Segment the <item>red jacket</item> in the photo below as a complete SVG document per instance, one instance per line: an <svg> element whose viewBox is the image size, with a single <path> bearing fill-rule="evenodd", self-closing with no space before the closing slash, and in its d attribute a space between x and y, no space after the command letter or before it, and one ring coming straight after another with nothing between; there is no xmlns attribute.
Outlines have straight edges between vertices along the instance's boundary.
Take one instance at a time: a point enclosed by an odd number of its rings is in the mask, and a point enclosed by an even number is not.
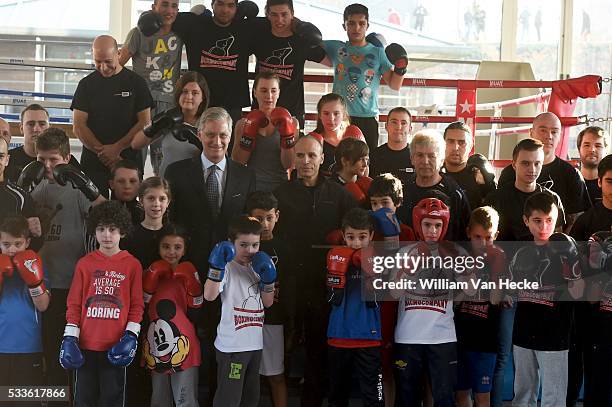
<svg viewBox="0 0 612 407"><path fill-rule="evenodd" d="M140 262L126 251L122 251L110 257L97 250L84 256L78 261L67 300L67 310L66 319L69 324L74 324L80 327L80 333L79 344L82 349L97 351L106 351L119 341L125 330L128 322L141 323L144 309L142 282L142 268Z"/></svg>

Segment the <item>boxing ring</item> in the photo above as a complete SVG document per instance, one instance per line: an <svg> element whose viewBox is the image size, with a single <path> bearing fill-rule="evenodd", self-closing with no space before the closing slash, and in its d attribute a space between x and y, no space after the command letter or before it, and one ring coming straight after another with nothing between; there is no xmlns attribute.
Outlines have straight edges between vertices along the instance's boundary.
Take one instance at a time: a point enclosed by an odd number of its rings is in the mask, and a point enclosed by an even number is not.
<svg viewBox="0 0 612 407"><path fill-rule="evenodd" d="M573 116L577 98L594 98L601 94L603 83L608 83L612 80L594 74L580 77L554 81L516 80L508 80L404 78L402 87L437 88L456 89L456 101L454 105L442 105L433 107L437 114L427 115L415 114L412 119L413 123L449 123L460 120L465 122L472 130L473 137L482 136L489 136L487 155L496 168L507 166L510 160L502 159L499 147L502 136L528 133L534 118L530 116L504 116L502 111L506 108L530 104L535 104L537 113L548 111L555 113L560 119L563 126L562 137L556 152L559 157L567 157L569 145L569 127L597 122L612 121L612 118L590 118L585 115ZM0 88L0 105L20 106L24 107L31 103L37 103L46 108L69 109L73 95L52 93L19 91ZM77 71L91 71L94 65L78 63L61 63L13 58L0 58L0 65L31 67L35 69L61 69ZM523 88L540 89L539 93L529 96L495 102L477 103L477 91L481 89L512 89ZM305 82L332 84L334 78L330 75L307 75L303 76ZM51 123L71 125L71 118L51 115ZM0 114L0 116L11 121L19 121L19 114ZM494 110L493 116L478 116L477 111ZM305 115L306 121L316 121L316 114L310 112ZM491 129L477 129L478 125L491 124ZM381 123L386 121L386 115L378 116ZM501 128L500 125L523 125ZM250 79L254 79L254 74L250 72Z"/></svg>

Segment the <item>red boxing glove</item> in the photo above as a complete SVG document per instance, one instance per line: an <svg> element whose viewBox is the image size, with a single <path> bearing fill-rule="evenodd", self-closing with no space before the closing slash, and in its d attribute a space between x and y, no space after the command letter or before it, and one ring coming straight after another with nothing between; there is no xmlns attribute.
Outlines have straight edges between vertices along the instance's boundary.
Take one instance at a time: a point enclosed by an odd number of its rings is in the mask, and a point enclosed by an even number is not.
<svg viewBox="0 0 612 407"><path fill-rule="evenodd" d="M366 140L361 130L355 125L349 125L345 130L344 134L342 138L343 139L350 138L354 138L364 142L366 142Z"/></svg>
<svg viewBox="0 0 612 407"><path fill-rule="evenodd" d="M191 308L198 308L202 306L203 302L203 295L202 286L199 279L198 273L194 266L191 262L183 262L177 265L172 278L178 279L182 282L188 295L188 306Z"/></svg>
<svg viewBox="0 0 612 407"><path fill-rule="evenodd" d="M0 255L0 291L1 293L3 282L3 280L4 276L11 277L13 273L13 265L9 256L1 254Z"/></svg>
<svg viewBox="0 0 612 407"><path fill-rule="evenodd" d="M143 279L144 302L149 303L153 295L156 291L160 281L166 278L172 277L172 267L166 260L157 260L150 265L144 274Z"/></svg>
<svg viewBox="0 0 612 407"><path fill-rule="evenodd" d="M260 128L263 128L267 126L269 122L267 118L263 112L259 110L253 110L246 115L243 128L243 133L240 140L240 147L245 150L251 152L254 150L256 143L256 138Z"/></svg>
<svg viewBox="0 0 612 407"><path fill-rule="evenodd" d="M336 245L340 246L345 244L343 235L341 230L340 229L337 229L333 230L327 234L325 239L328 244L332 245Z"/></svg>
<svg viewBox="0 0 612 407"><path fill-rule="evenodd" d="M489 267L489 281L496 281L503 276L507 276L506 267L506 259L505 252L500 248L496 246L492 245L485 248L486 262Z"/></svg>
<svg viewBox="0 0 612 407"><path fill-rule="evenodd" d="M357 201L360 204L366 203L368 199L368 191L373 179L369 177L365 176L363 177L359 177L356 182L350 182L346 184L346 188L353 196Z"/></svg>
<svg viewBox="0 0 612 407"><path fill-rule="evenodd" d="M329 250L327 257L327 275L328 301L334 305L341 305L344 294L344 290L346 283L346 275L355 250L347 247L336 247Z"/></svg>
<svg viewBox="0 0 612 407"><path fill-rule="evenodd" d="M21 277L28 286L31 297L36 297L42 295L46 290L43 281L44 276L43 271L42 261L36 252L29 250L24 251L16 254L13 258L13 262Z"/></svg>
<svg viewBox="0 0 612 407"><path fill-rule="evenodd" d="M278 129L280 136L280 146L284 149L289 149L294 147L295 143L295 137L296 129L293 122L293 119L289 111L281 107L275 107L270 114L270 120L274 126Z"/></svg>
<svg viewBox="0 0 612 407"><path fill-rule="evenodd" d="M582 77L553 81L552 88L553 93L559 97L565 102L579 98L592 98L601 94L602 88L602 77L595 75L587 75Z"/></svg>
<svg viewBox="0 0 612 407"><path fill-rule="evenodd" d="M322 144L324 143L324 136L319 133L313 131L308 134L308 136L310 136L314 138Z"/></svg>

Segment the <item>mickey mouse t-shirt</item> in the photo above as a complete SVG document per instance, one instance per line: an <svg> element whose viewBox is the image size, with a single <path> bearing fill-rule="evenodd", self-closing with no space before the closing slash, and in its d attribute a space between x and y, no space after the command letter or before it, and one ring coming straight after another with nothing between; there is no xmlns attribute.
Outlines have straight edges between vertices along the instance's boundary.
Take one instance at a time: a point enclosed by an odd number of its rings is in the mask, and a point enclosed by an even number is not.
<svg viewBox="0 0 612 407"><path fill-rule="evenodd" d="M384 49L368 43L364 46L354 46L347 42L332 40L323 41L323 45L328 57L333 62L334 72L333 92L341 95L345 98L350 116L361 117L373 117L379 114L378 99L378 92L381 76L393 67L385 54Z"/></svg>

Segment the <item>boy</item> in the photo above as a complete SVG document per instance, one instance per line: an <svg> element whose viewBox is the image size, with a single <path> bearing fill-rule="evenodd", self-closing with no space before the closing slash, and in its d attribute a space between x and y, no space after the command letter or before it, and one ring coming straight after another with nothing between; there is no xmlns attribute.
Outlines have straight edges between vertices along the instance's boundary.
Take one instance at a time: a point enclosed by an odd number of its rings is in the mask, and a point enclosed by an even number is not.
<svg viewBox="0 0 612 407"><path fill-rule="evenodd" d="M111 171L111 177L109 181L109 185L111 190L111 198L124 204L130 213L133 224L136 225L144 220L144 212L142 207L137 198L142 176L136 163L130 160L122 159L116 164Z"/></svg>
<svg viewBox="0 0 612 407"><path fill-rule="evenodd" d="M259 373L263 344L264 307L270 307L274 301L276 271L272 259L265 253L259 251L260 240L263 228L256 219L244 216L240 216L231 221L228 231L229 241L220 242L212 250L209 257L210 268L204 289L204 298L208 301L214 301L220 294L222 306L221 317L214 345L216 349L217 371L217 388L214 398L213 407L257 406L259 402Z"/></svg>
<svg viewBox="0 0 612 407"><path fill-rule="evenodd" d="M368 247L373 236L373 224L367 211L359 208L353 208L344 216L342 224L342 233L347 246L332 248L327 255L327 273L328 301L332 304L327 331L328 339L328 357L330 389L329 404L335 406L347 406L349 401L352 375L353 371L358 377L361 395L364 405L384 407L382 387L381 333L380 310L378 304L364 301L361 295L362 289L362 279L367 275L361 272L361 263L362 249Z"/></svg>
<svg viewBox="0 0 612 407"><path fill-rule="evenodd" d="M142 267L136 258L119 248L119 240L127 234L132 226L128 211L118 202L110 201L95 207L87 220L87 226L90 233L95 234L100 249L87 254L78 261L67 300L66 325L59 355L60 364L66 369L75 369L75 405L123 406L125 398L126 367L133 361L136 352L138 336L144 308L142 281Z"/></svg>
<svg viewBox="0 0 612 407"><path fill-rule="evenodd" d="M397 405L417 405L423 374L427 371L426 378L430 383L434 406L451 406L455 404L453 395L457 378L457 356L455 328L453 318L453 307L452 292L447 288L431 289L421 286L421 282L440 278L451 280L459 270L455 271L433 265L435 267L419 267L415 269L396 269L392 271L391 281L408 280L415 283L414 289L391 291L392 295L399 297L398 318L395 334L395 352L396 358L394 363L397 391ZM412 210L413 223L417 237L420 241L416 246L400 249L408 252L408 257L427 259L467 256L466 252L458 246L444 240L450 220L450 210L442 201L434 198L424 198Z"/></svg>
<svg viewBox="0 0 612 407"><path fill-rule="evenodd" d="M573 299L581 297L584 284L580 277L580 264L575 241L568 236L554 231L559 211L555 197L548 192L539 192L530 196L525 203L522 219L533 237L534 242L520 248L511 260L510 269L513 280L518 281L538 282L539 288L519 290L513 333L513 352L516 369L515 374L513 405L521 406L536 405L540 380L542 385L541 402L542 406L554 406L565 405L568 380L568 356L571 312L570 303L560 299L567 290Z"/></svg>
<svg viewBox="0 0 612 407"><path fill-rule="evenodd" d="M50 296L43 282L43 268L41 260L35 252L28 249L30 241L28 223L27 219L19 215L5 217L0 226L0 306L0 344L0 383L5 386L11 385L30 386L43 385L41 326L41 313L48 308ZM33 406L37 403L9 403L6 405Z"/></svg>
<svg viewBox="0 0 612 407"><path fill-rule="evenodd" d="M260 375L266 376L270 386L273 403L275 407L287 406L287 391L284 362L288 361L294 333L296 283L294 274L291 269L290 259L294 259L290 248L285 242L274 235L274 228L279 219L278 201L271 192L256 191L250 195L247 201L247 211L248 215L258 220L262 227L260 246L260 251L267 253L274 261L278 276L275 291L274 304L265 310L265 319L263 327L263 349L260 370Z"/></svg>
<svg viewBox="0 0 612 407"><path fill-rule="evenodd" d="M369 26L369 12L367 7L361 4L355 3L346 7L343 14L343 27L347 34L348 41L327 40L322 43L327 56L321 63L334 68L334 77L333 92L344 97L348 106L348 112L351 117L351 122L362 130L370 150L374 151L378 145L378 122L376 117L379 113L378 104L378 92L381 78L385 80L390 88L396 90L400 90L408 61L405 49L399 44L390 44L384 51L382 42L375 34L371 34L366 37L366 32Z"/></svg>
<svg viewBox="0 0 612 407"><path fill-rule="evenodd" d="M47 371L47 385L68 385L68 376L58 363L57 350L60 346L64 322L66 317L66 301L76 263L86 252L86 232L85 219L91 207L104 201L88 178L69 163L70 159L70 145L68 137L62 129L52 127L42 132L36 139L37 161L44 165L44 179L34 188L31 195L43 219L43 230L47 231L44 245L39 253L44 262L49 278L49 287L53 299L43 321L43 340ZM68 181L79 189L66 186Z"/></svg>
<svg viewBox="0 0 612 407"><path fill-rule="evenodd" d="M470 406L471 392L473 392L475 406L490 406L490 394L498 347L498 336L500 291L496 289L487 291L479 290L476 295L460 302L456 308L455 321L458 344L458 380L456 400L459 407ZM483 256L486 267L479 272L475 277L484 281L497 284L505 269L505 253L493 244L498 232L499 215L492 207L484 206L476 209L472 212L467 230L467 235L471 242L471 256Z"/></svg>

